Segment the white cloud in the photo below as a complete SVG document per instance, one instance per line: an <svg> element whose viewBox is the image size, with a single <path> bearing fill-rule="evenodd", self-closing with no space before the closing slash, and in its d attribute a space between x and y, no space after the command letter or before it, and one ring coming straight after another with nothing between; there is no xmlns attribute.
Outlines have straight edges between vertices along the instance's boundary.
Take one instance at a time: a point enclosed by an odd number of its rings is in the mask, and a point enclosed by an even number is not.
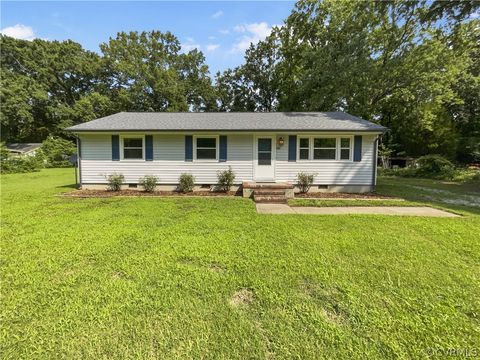
<svg viewBox="0 0 480 360"><path fill-rule="evenodd" d="M272 30L272 27L277 25L270 26L265 22L259 22L261 23L242 24L234 27L234 31L243 34L232 47L232 52L243 52L249 47L251 43L255 44L269 36Z"/></svg>
<svg viewBox="0 0 480 360"><path fill-rule="evenodd" d="M221 46L218 44L207 44L206 46L206 50L210 52L212 52L219 48Z"/></svg>
<svg viewBox="0 0 480 360"><path fill-rule="evenodd" d="M220 32L220 33L224 35L230 34L230 31L227 29L222 29L218 31Z"/></svg>
<svg viewBox="0 0 480 360"><path fill-rule="evenodd" d="M210 40L214 40L217 38L214 36L208 36L208 39Z"/></svg>
<svg viewBox="0 0 480 360"><path fill-rule="evenodd" d="M1 34L15 38L24 40L28 40L30 41L36 38L36 36L32 28L32 27L21 24L16 24L16 25L4 28L0 31Z"/></svg>
<svg viewBox="0 0 480 360"><path fill-rule="evenodd" d="M199 44L193 39L194 38L188 37L186 38L186 42L182 44L182 50L186 52L196 49L200 50L201 48L200 44Z"/></svg>
<svg viewBox="0 0 480 360"><path fill-rule="evenodd" d="M221 10L218 11L211 15L213 16L210 16L214 19L216 19L222 16L223 16L224 12Z"/></svg>

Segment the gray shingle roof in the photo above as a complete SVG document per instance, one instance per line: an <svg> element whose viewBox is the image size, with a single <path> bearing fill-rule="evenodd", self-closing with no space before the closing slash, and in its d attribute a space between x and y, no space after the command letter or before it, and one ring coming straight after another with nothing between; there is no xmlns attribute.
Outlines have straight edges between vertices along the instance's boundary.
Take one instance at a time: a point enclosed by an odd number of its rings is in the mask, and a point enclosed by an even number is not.
<svg viewBox="0 0 480 360"><path fill-rule="evenodd" d="M8 143L10 144L6 144L6 147L9 151L17 153L25 153L29 152L38 148L43 144L40 143Z"/></svg>
<svg viewBox="0 0 480 360"><path fill-rule="evenodd" d="M115 114L71 127L65 130L76 132L95 131L108 131L112 132L131 131L359 131L384 132L387 128L343 112L271 112L267 113L229 112L202 113L134 112L121 112Z"/></svg>

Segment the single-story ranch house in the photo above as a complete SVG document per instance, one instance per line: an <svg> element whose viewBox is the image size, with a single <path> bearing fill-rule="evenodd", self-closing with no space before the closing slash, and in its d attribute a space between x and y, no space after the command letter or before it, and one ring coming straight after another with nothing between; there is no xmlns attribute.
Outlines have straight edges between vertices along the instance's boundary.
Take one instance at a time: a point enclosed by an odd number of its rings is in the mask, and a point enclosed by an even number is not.
<svg viewBox="0 0 480 360"><path fill-rule="evenodd" d="M125 178L125 187L136 188L140 178L146 175L156 175L159 180L158 190L175 190L182 172L195 175L196 189L206 189L216 184L218 171L232 168L236 175L236 184L245 188L260 183L295 184L298 172L305 172L315 174L312 191L368 192L374 190L376 182L376 165L378 138L387 129L379 125L342 112L242 113L147 113L123 112L67 128L77 136L80 186L85 189L106 188L106 176L115 173L123 174Z"/></svg>

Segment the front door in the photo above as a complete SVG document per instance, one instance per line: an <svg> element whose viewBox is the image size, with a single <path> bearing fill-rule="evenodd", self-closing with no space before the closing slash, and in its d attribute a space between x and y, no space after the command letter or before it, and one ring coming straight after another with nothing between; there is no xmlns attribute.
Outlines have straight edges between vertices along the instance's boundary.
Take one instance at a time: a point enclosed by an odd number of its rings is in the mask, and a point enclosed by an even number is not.
<svg viewBox="0 0 480 360"><path fill-rule="evenodd" d="M255 164L255 180L260 181L275 181L275 171L274 167L275 149L274 137L268 136L260 136L256 138L256 155L254 160Z"/></svg>

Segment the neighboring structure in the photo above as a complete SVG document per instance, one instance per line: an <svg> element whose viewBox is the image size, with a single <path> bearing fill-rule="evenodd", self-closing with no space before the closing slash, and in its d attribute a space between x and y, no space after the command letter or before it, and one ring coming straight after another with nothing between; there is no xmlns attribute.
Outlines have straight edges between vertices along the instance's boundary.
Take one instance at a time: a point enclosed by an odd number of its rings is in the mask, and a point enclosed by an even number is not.
<svg viewBox="0 0 480 360"><path fill-rule="evenodd" d="M40 143L9 143L11 144L6 144L6 147L9 152L14 156L34 156L42 144Z"/></svg>
<svg viewBox="0 0 480 360"><path fill-rule="evenodd" d="M334 191L363 192L372 191L376 185L377 139L387 128L341 112L250 113L127 113L123 112L67 128L77 135L81 188L105 188L107 174L120 173L125 176L126 186L135 187L141 177L152 174L159 178L159 190L174 190L182 173L190 173L195 176L198 187L205 188L217 182L217 172L231 167L236 175L236 182L239 186L244 182L287 182L294 183L299 172L315 173L315 180L311 191Z"/></svg>

